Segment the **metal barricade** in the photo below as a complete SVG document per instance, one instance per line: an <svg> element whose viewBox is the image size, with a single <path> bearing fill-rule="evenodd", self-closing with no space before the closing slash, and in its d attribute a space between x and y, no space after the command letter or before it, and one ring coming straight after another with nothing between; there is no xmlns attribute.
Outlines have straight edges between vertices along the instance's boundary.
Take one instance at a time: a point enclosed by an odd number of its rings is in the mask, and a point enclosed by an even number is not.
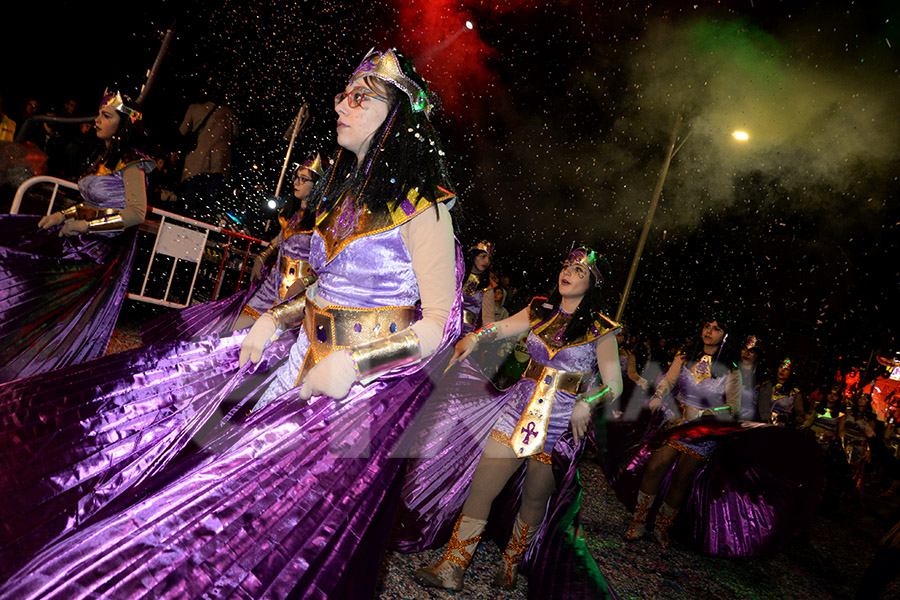
<svg viewBox="0 0 900 600"><path fill-rule="evenodd" d="M245 273L253 243L265 246L268 242L253 237L156 208L147 206L147 219L140 225L140 232L156 235L150 256L146 263L146 270L140 292L127 294L128 298L136 301L175 308L189 306L194 295L201 263L207 250L213 247L222 254L211 299L217 299L222 291L225 272L230 254L243 253L235 291L239 289ZM53 188L46 214L52 213L60 187L78 191L78 185L67 180L46 176L37 176L26 180L17 190L10 212L17 215L25 196L31 187L41 184L52 184ZM161 298L146 295L147 285L154 262L158 255L171 257L173 262L165 284L165 291ZM180 260L195 263L185 303L173 302L169 300L176 268ZM224 235L224 242L210 240L210 234ZM160 216L160 221L151 220L150 216ZM142 259L136 258L135 265Z"/></svg>

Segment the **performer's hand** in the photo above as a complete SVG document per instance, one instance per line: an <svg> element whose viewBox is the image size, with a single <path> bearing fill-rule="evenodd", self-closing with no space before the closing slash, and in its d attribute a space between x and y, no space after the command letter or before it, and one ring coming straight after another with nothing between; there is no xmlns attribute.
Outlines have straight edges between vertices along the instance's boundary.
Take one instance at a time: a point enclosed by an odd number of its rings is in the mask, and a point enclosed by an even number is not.
<svg viewBox="0 0 900 600"><path fill-rule="evenodd" d="M585 401L577 401L574 405L570 420L574 441L577 446L586 435L590 424L591 416L590 406Z"/></svg>
<svg viewBox="0 0 900 600"><path fill-rule="evenodd" d="M637 383L637 384L642 390L646 392L649 386L649 382L644 378L640 377Z"/></svg>
<svg viewBox="0 0 900 600"><path fill-rule="evenodd" d="M254 263L251 272L251 282L255 283L257 281L262 278L262 273L265 266L265 262L259 255L254 259Z"/></svg>
<svg viewBox="0 0 900 600"><path fill-rule="evenodd" d="M86 220L66 220L61 229L60 228L59 236L72 236L87 232L88 230L88 225Z"/></svg>
<svg viewBox="0 0 900 600"><path fill-rule="evenodd" d="M263 351L268 344L278 338L276 323L270 314L266 313L258 318L242 342L239 361L240 366L244 365L248 359L254 363L258 363L261 359Z"/></svg>
<svg viewBox="0 0 900 600"><path fill-rule="evenodd" d="M337 400L344 399L348 394L351 387L357 380L357 373L349 352L345 350L336 350L326 356L315 365L309 372L299 392L299 398L305 400L314 395L324 395Z"/></svg>
<svg viewBox="0 0 900 600"><path fill-rule="evenodd" d="M456 343L453 355L450 362L452 364L463 360L473 352L477 345L475 336L471 334L467 334Z"/></svg>
<svg viewBox="0 0 900 600"><path fill-rule="evenodd" d="M49 229L58 225L62 224L65 220L65 216L60 212L55 212L41 218L38 224L38 227L44 229Z"/></svg>
<svg viewBox="0 0 900 600"><path fill-rule="evenodd" d="M658 411L662 408L662 399L659 397L654 395L651 400L649 404L649 408L654 413Z"/></svg>

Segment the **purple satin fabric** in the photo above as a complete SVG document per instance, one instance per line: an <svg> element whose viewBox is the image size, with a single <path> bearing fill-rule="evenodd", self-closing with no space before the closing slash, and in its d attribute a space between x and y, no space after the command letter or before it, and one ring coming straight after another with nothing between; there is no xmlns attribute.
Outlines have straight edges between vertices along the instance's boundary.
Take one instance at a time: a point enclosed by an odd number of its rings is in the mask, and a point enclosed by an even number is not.
<svg viewBox="0 0 900 600"><path fill-rule="evenodd" d="M238 370L237 359L243 334L224 338L212 337L193 343L164 344L137 349L23 379L0 386L0 488L0 579L6 577L42 546L77 527L120 496L134 491L169 463L210 420L221 421L232 394L249 395L268 384L272 365L285 356L294 336L288 335L267 350L264 362Z"/></svg>
<svg viewBox="0 0 900 600"><path fill-rule="evenodd" d="M89 175L81 178L78 182L79 193L90 205L96 208L123 210L126 206L125 188L122 170L105 175Z"/></svg>
<svg viewBox="0 0 900 600"><path fill-rule="evenodd" d="M317 231L313 233L310 248L310 266L319 276L320 298L338 306L359 307L414 306L420 297L410 257L401 237L401 226L396 226L386 231L361 238L365 243L355 242L350 244L330 260L326 260L325 242ZM435 218L434 211L430 208L416 218Z"/></svg>
<svg viewBox="0 0 900 600"><path fill-rule="evenodd" d="M249 289L242 290L228 297L210 301L166 313L144 324L141 328L141 340L148 345L179 340L188 340L209 335L227 335L232 331L244 305L259 287L259 283L252 283Z"/></svg>
<svg viewBox="0 0 900 600"><path fill-rule="evenodd" d="M278 294L283 278L280 267L282 259L285 255L292 259L309 262L311 233L297 233L280 242L277 262L270 270L260 286L247 302L248 306L261 313L268 310L280 302ZM282 230L279 237L283 237L284 233ZM295 214L294 218L299 217Z"/></svg>
<svg viewBox="0 0 900 600"><path fill-rule="evenodd" d="M824 461L815 441L797 431L756 423L717 422L701 419L663 431L657 418L651 424L644 442L627 457L619 470L608 475L619 499L630 508L634 507L641 476L652 451L669 439L699 443L714 442L717 446L709 461L703 464L696 475L691 493L676 519L673 534L682 542L702 553L716 556L747 557L771 553L795 536L809 522L821 497L824 484ZM659 488L658 498L664 498L671 478L671 470Z"/></svg>
<svg viewBox="0 0 900 600"><path fill-rule="evenodd" d="M356 385L341 403L322 396L299 402L295 388L239 424L214 436L199 450L157 475L152 491L119 498L104 516L75 529L36 555L0 588L0 598L60 598L131 597L176 598L208 596L240 598L283 598L292 593L308 598L361 597L372 595L386 538L372 534L384 531L394 520L398 479L408 447L403 436L434 389L433 379L446 364L451 340L459 336L460 304L457 298L445 327L443 347L419 364L395 371L366 386ZM457 249L457 284L462 272L462 260Z"/></svg>
<svg viewBox="0 0 900 600"><path fill-rule="evenodd" d="M0 215L0 318L0 382L45 372L98 357L105 352L125 297L135 251L136 228L111 237L89 234L60 238L57 229L43 230L36 227L40 217L20 215Z"/></svg>

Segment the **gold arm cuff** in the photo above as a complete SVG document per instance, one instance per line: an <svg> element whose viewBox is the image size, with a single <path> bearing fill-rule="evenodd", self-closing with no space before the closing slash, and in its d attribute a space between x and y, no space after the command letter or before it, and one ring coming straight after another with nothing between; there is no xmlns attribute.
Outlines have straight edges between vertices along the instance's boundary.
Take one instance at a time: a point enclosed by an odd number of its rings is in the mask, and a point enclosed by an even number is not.
<svg viewBox="0 0 900 600"><path fill-rule="evenodd" d="M79 204L67 208L60 211L66 220L70 220L78 218L78 214L79 210L83 205Z"/></svg>
<svg viewBox="0 0 900 600"><path fill-rule="evenodd" d="M276 251L277 253L278 245L270 243L266 248L261 251L258 255L263 261L263 262L267 262Z"/></svg>
<svg viewBox="0 0 900 600"><path fill-rule="evenodd" d="M124 231L125 227L124 221L120 214L111 214L87 221L88 228L87 231L92 233L95 232L117 232Z"/></svg>
<svg viewBox="0 0 900 600"><path fill-rule="evenodd" d="M278 304L268 311L275 321L277 330L282 331L297 329L303 324L306 305L306 297L304 293L292 299Z"/></svg>
<svg viewBox="0 0 900 600"><path fill-rule="evenodd" d="M410 327L386 338L372 341L352 348L350 352L350 357L355 363L360 381L371 379L385 372L417 362L421 359L421 349L418 337Z"/></svg>

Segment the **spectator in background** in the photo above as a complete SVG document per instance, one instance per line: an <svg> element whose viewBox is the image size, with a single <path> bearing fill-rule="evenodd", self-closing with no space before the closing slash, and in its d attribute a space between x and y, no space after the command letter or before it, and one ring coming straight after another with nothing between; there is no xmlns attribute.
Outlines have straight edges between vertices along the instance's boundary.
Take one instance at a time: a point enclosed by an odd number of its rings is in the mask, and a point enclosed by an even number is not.
<svg viewBox="0 0 900 600"><path fill-rule="evenodd" d="M16 128L16 122L11 119L4 113L3 106L3 96L0 94L0 141L13 141Z"/></svg>
<svg viewBox="0 0 900 600"><path fill-rule="evenodd" d="M182 135L188 138L189 152L185 159L181 180L183 184L182 198L186 208L196 218L209 222L222 213L221 204L226 192L226 184L230 177L232 140L237 135L237 126L233 110L220 102L218 98L207 95L201 101L191 104L188 108L179 130Z"/></svg>

